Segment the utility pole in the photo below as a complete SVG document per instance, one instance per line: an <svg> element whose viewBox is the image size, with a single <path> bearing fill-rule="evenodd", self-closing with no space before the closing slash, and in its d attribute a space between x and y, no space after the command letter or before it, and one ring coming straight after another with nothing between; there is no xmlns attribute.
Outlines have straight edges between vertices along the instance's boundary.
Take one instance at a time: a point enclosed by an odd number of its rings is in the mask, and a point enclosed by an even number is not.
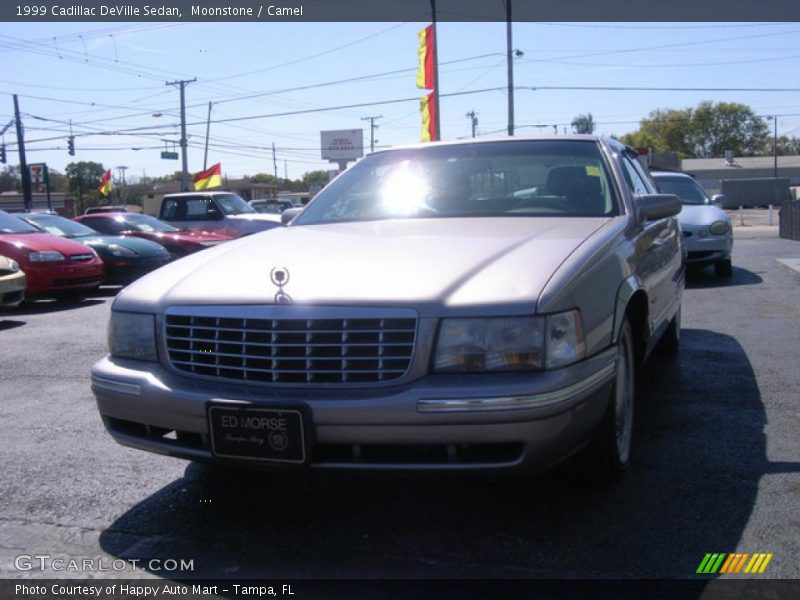
<svg viewBox="0 0 800 600"><path fill-rule="evenodd" d="M773 144L774 166L774 177L777 178L778 176L778 162L777 139L777 130L778 120L777 116L770 116L766 119L774 121L774 131Z"/></svg>
<svg viewBox="0 0 800 600"><path fill-rule="evenodd" d="M278 169L276 155L276 151L274 141L272 144L272 150L273 162L275 182L276 187L276 191L277 191L278 181Z"/></svg>
<svg viewBox="0 0 800 600"><path fill-rule="evenodd" d="M374 123L378 119L383 118L381 114L378 116L374 116L364 117L360 119L363 121L370 121L370 153L374 152L374 145L377 140L374 139L374 132L379 126Z"/></svg>
<svg viewBox="0 0 800 600"><path fill-rule="evenodd" d="M212 104L209 100L208 107L207 128L205 140L205 146L203 166L204 172L207 168L207 162L208 150L210 127L210 121Z"/></svg>
<svg viewBox="0 0 800 600"><path fill-rule="evenodd" d="M129 167L124 165L115 167L121 174L122 186L118 188L118 200L121 201L122 199L122 189L126 187L125 172Z"/></svg>
<svg viewBox="0 0 800 600"><path fill-rule="evenodd" d="M166 85L177 85L180 89L180 103L181 125L181 138L180 142L182 151L182 164L181 187L181 191L188 191L188 162L187 151L188 143L186 131L185 96L185 86L190 83L196 81L196 77L191 80L179 80L171 82L166 82Z"/></svg>
<svg viewBox="0 0 800 600"><path fill-rule="evenodd" d="M477 113L473 110L469 112L464 115L471 120L471 126L472 138L476 138L476 129L478 124Z"/></svg>
<svg viewBox="0 0 800 600"><path fill-rule="evenodd" d="M25 156L24 135L19 110L18 97L14 93L13 98L16 130L19 154L20 168L20 175L22 183L23 199L26 211L30 211L32 207L32 193L30 177Z"/></svg>
<svg viewBox="0 0 800 600"><path fill-rule="evenodd" d="M440 119L440 101L438 62L438 38L436 12L436 0L430 0L432 15L432 29L434 38L433 49L433 62L434 68L433 79L434 89L433 93L434 105L434 119L435 141L441 140Z"/></svg>
<svg viewBox="0 0 800 600"><path fill-rule="evenodd" d="M507 39L507 59L508 89L507 93L508 99L508 136L514 136L514 91L513 74L512 31L512 9L511 4L512 0L504 0L506 9Z"/></svg>

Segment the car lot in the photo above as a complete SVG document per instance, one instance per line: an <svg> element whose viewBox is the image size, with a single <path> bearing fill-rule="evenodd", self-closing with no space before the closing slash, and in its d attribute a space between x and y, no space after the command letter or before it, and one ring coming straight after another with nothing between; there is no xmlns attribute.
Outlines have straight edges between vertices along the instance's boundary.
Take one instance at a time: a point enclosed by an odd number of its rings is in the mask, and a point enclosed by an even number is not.
<svg viewBox="0 0 800 600"><path fill-rule="evenodd" d="M735 215L734 277L719 281L710 269L690 276L683 304L682 351L676 359L660 356L647 367L637 406L633 465L620 485L600 489L581 482L578 468L567 467L545 476L529 479L487 479L482 477L315 474L308 475L251 473L235 478L196 465L117 446L104 431L89 388L89 368L106 350L106 325L113 289L76 304L40 302L0 315L0 425L4 433L0 486L0 577L36 576L42 573L14 569L14 556L39 553L68 558L194 559L195 571L181 576L334 578L339 577L691 577L706 552L774 552L766 577L800 578L799 554L800 462L797 349L800 332L800 276L780 267L774 259L800 256L799 244L777 238L776 228L759 223L740 227ZM152 569L135 575L164 575ZM87 573L58 573L84 577Z"/></svg>

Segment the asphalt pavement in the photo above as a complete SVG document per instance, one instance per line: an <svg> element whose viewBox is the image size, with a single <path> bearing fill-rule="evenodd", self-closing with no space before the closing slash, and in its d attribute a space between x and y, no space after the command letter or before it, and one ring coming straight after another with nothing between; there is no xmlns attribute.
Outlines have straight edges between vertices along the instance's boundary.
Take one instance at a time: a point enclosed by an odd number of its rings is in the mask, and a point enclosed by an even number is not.
<svg viewBox="0 0 800 600"><path fill-rule="evenodd" d="M0 501L0 577L110 577L434 578L693 577L706 552L761 552L774 554L764 575L723 577L800 578L800 413L798 409L800 325L800 275L778 263L776 259L800 259L800 243L777 239L777 226L736 224L733 278L720 281L710 269L690 276L683 303L682 349L677 356L656 355L641 378L636 413L633 465L622 482L609 488L588 484L575 464L533 479L324 473L232 474L119 446L104 431L89 388L89 369L105 352L106 326L113 289L75 304L39 302L0 315ZM89 572L19 570L19 555L89 559L112 570ZM193 560L193 570L175 572L155 567L149 560Z"/></svg>

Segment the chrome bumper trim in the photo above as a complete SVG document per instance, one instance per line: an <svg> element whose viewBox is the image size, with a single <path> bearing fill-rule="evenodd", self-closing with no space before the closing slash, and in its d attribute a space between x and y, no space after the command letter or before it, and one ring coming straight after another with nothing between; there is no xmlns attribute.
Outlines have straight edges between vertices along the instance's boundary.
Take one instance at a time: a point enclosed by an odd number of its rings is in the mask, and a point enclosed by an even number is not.
<svg viewBox="0 0 800 600"><path fill-rule="evenodd" d="M125 382L97 376L98 375L92 375L91 382L93 388L101 390L137 396L141 396L141 386L135 383Z"/></svg>
<svg viewBox="0 0 800 600"><path fill-rule="evenodd" d="M459 399L420 399L417 404L417 411L423 413L458 412L476 412L529 409L550 406L582 395L596 386L605 383L615 372L616 364L615 361L582 380L564 388L540 394L517 396Z"/></svg>

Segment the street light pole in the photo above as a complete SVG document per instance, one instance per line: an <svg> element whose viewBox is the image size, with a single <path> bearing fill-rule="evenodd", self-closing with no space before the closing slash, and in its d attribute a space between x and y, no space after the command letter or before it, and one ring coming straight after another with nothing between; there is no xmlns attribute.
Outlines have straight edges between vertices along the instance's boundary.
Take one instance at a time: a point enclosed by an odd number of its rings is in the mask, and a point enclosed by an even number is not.
<svg viewBox="0 0 800 600"><path fill-rule="evenodd" d="M774 134L773 143L774 165L774 177L777 178L778 176L778 169L777 138L777 126L778 120L776 115L771 118L774 120Z"/></svg>

